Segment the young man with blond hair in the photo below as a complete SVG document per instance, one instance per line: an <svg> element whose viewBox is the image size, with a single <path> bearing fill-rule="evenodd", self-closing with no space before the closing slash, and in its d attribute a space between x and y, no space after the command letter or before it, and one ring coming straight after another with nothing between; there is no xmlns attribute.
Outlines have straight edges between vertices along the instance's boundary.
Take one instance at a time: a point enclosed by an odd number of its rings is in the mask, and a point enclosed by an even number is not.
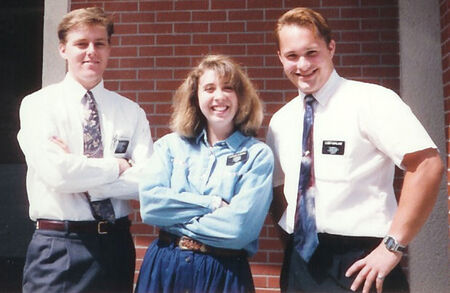
<svg viewBox="0 0 450 293"><path fill-rule="evenodd" d="M152 150L152 141L146 114L137 104L122 96L103 87L103 76L111 50L111 36L113 32L113 21L99 8L82 8L66 14L58 26L59 53L67 62L67 73L63 81L44 88L24 98L20 110L21 128L17 136L28 166L27 186L30 219L36 222L36 229L28 248L23 278L23 292L132 292L135 264L135 250L129 227L130 223L128 216L132 210L127 200L138 198L138 179L140 164L149 157Z"/></svg>

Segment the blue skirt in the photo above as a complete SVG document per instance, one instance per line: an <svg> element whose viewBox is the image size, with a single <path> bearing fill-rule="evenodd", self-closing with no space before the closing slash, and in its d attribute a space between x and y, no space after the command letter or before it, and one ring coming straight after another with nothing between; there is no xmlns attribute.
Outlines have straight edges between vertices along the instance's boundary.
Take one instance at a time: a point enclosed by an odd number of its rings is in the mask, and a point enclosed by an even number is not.
<svg viewBox="0 0 450 293"><path fill-rule="evenodd" d="M212 292L254 292L255 290L249 265L246 257L225 257L209 255L186 250L182 250L173 243L169 244L163 242L157 239L149 247L144 258L140 271L135 293L166 292L197 292L201 293Z"/></svg>

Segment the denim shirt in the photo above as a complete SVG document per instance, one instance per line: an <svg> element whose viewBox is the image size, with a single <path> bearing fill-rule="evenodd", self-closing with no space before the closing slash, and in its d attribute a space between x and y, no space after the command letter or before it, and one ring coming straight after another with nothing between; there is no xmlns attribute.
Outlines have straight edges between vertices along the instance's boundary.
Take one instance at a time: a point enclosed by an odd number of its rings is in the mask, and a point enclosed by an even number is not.
<svg viewBox="0 0 450 293"><path fill-rule="evenodd" d="M197 138L187 139L175 133L168 134L157 141L154 146L154 153L145 168L139 187L141 217L144 223L155 225L169 232L180 236L185 235L211 246L234 249L245 249L250 256L257 252L257 240L267 214L272 198L273 154L267 145L252 137L244 136L240 131L236 131L224 141L217 142L212 148L208 143L205 130ZM220 198L230 204L225 207L217 208Z"/></svg>

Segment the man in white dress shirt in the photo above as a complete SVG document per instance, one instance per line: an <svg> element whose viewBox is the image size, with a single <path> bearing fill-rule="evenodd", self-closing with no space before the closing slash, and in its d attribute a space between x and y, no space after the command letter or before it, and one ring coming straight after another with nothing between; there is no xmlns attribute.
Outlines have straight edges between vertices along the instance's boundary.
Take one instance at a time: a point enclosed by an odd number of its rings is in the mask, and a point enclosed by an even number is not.
<svg viewBox="0 0 450 293"><path fill-rule="evenodd" d="M130 199L138 199L138 186L139 167L152 153L152 141L146 114L137 104L126 98L104 88L103 76L111 50L110 42L113 31L113 21L99 7L73 10L65 16L59 25L58 30L60 55L66 60L68 71L63 81L44 88L24 98L20 110L21 127L17 137L25 156L28 168L27 177L27 190L30 206L29 213L31 220L36 221L36 229L28 249L23 279L23 292L132 292L135 266L135 250L129 228Z"/></svg>
<svg viewBox="0 0 450 293"><path fill-rule="evenodd" d="M408 283L399 265L404 250L421 228L429 215L435 202L444 166L435 145L413 113L394 92L381 86L344 79L334 70L333 59L336 45L327 22L318 12L305 8L295 8L280 17L275 30L278 44L278 55L287 76L298 89L299 95L280 109L272 118L268 130L267 141L275 155L273 216L284 231L289 234L281 278L282 291L321 292L341 292L361 290L366 293L370 290L397 292L408 290ZM313 233L300 232L302 225L293 225L297 219L303 219L301 213L296 212L302 156L311 155L312 159L311 185L314 205L308 205L306 209L315 221ZM313 96L312 151L304 152L302 144L304 116L306 111L304 99L309 101ZM406 171L398 205L393 190L394 164ZM318 246L312 245L305 248L298 239L310 239L314 243L314 238L318 239ZM308 103L308 118L311 111ZM309 219L298 223L309 223Z"/></svg>

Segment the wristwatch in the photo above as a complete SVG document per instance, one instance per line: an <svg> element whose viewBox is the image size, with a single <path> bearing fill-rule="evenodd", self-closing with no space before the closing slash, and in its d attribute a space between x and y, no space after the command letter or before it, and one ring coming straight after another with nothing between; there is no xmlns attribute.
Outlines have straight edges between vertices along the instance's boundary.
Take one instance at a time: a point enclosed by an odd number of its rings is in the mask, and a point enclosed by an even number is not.
<svg viewBox="0 0 450 293"><path fill-rule="evenodd" d="M400 252L402 253L406 251L406 246L400 245L396 239L392 236L388 235L384 237L383 242L388 250L394 252Z"/></svg>

